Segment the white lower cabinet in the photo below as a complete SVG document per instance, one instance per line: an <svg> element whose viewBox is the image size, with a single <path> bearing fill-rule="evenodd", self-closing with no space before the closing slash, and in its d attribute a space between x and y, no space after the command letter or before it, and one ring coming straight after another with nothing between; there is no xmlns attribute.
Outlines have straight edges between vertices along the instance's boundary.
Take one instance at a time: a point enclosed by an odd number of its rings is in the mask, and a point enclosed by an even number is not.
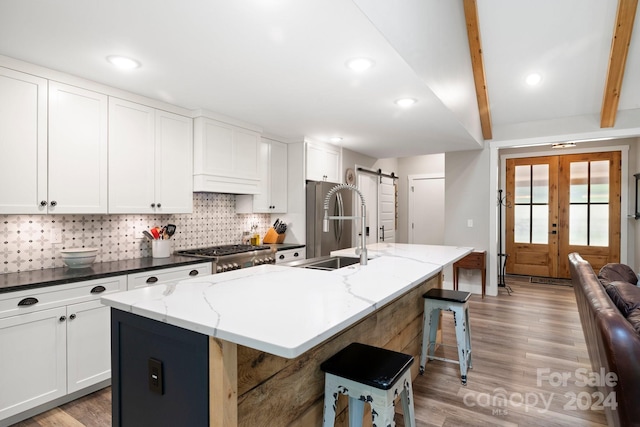
<svg viewBox="0 0 640 427"><path fill-rule="evenodd" d="M306 251L305 247L301 247L301 248L282 250L277 251L276 256L276 264L281 263L298 260L302 260L306 258Z"/></svg>
<svg viewBox="0 0 640 427"><path fill-rule="evenodd" d="M212 272L212 261L207 261L203 263L184 266L167 268L144 272L129 274L127 281L127 289L130 290L149 286L165 284L211 274Z"/></svg>
<svg viewBox="0 0 640 427"><path fill-rule="evenodd" d="M71 393L107 379L111 378L110 337L110 308L97 301L92 301L84 303L67 306L67 393Z"/></svg>
<svg viewBox="0 0 640 427"><path fill-rule="evenodd" d="M0 426L3 419L66 395L66 324L59 319L66 317L66 306L52 309L39 311L33 313L0 319L0 376L2 383L0 390Z"/></svg>
<svg viewBox="0 0 640 427"><path fill-rule="evenodd" d="M100 297L106 294L126 290L126 275L93 280L46 288L0 294L0 425L6 425L5 419L93 385L110 378L110 309L100 303Z"/></svg>

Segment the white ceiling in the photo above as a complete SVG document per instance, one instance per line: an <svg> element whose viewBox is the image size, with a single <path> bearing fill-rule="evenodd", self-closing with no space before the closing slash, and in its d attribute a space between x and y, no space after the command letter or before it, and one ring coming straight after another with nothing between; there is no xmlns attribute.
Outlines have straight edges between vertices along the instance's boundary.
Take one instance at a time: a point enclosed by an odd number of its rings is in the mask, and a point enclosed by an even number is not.
<svg viewBox="0 0 640 427"><path fill-rule="evenodd" d="M291 140L308 139L326 141L333 136L342 136L342 146L377 158L394 157L482 148L482 140L461 0L233 0L135 0L1 0L0 5L0 54L103 83L190 109L205 109L259 126L267 133ZM568 118L586 128L570 130L576 133L598 125L617 2L597 0L540 0L534 1L478 0L479 17L494 135L499 137L503 128L535 123ZM618 109L633 111L640 107L640 31L634 31ZM117 53L140 60L141 68L127 72L115 70L104 58ZM359 56L373 58L377 64L370 71L356 75L344 65L347 59ZM524 86L523 79L532 70L543 74L543 83L534 88ZM408 110L397 107L393 101L407 95L420 101Z"/></svg>

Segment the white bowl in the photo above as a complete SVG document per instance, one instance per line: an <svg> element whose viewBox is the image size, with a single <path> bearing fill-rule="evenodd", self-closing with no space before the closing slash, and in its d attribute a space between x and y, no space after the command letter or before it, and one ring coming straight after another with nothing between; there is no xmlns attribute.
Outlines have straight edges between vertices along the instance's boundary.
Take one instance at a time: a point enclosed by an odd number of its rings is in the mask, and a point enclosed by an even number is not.
<svg viewBox="0 0 640 427"><path fill-rule="evenodd" d="M90 266L95 260L97 256L98 252L98 248L70 248L60 251L61 257L64 263L70 268L86 268Z"/></svg>
<svg viewBox="0 0 640 427"><path fill-rule="evenodd" d="M63 262L70 268L85 268L90 267L95 260L97 255L87 257L69 258L63 258Z"/></svg>
<svg viewBox="0 0 640 427"><path fill-rule="evenodd" d="M66 249L60 250L60 253L63 259L66 258L73 258L93 256L97 255L98 251L98 248L70 248Z"/></svg>

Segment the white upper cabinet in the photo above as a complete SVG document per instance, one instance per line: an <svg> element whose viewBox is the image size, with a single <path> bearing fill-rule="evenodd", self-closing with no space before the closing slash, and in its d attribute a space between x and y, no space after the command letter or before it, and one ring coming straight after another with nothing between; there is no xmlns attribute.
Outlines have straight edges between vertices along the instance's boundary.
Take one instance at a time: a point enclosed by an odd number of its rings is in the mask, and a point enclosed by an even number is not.
<svg viewBox="0 0 640 427"><path fill-rule="evenodd" d="M258 132L221 122L205 117L197 117L194 121L194 174L193 178L194 186L193 191L229 193L236 194L256 194L260 191L259 186L260 181L259 168L259 150L260 136Z"/></svg>
<svg viewBox="0 0 640 427"><path fill-rule="evenodd" d="M0 152L4 153L0 158L0 182L4 183L0 188L0 213L9 214L24 213L46 213L48 204L47 191L47 80L0 67ZM40 200L45 201L45 206L40 206Z"/></svg>
<svg viewBox="0 0 640 427"><path fill-rule="evenodd" d="M306 142L306 179L317 181L342 182L341 169L341 152L339 148L328 144L323 144L312 142Z"/></svg>
<svg viewBox="0 0 640 427"><path fill-rule="evenodd" d="M188 213L192 211L192 122L190 118L159 110L143 105L116 98L109 97L109 213Z"/></svg>
<svg viewBox="0 0 640 427"><path fill-rule="evenodd" d="M287 213L287 145L270 139L262 138L260 145L260 193L253 195L239 195L236 199L236 213Z"/></svg>
<svg viewBox="0 0 640 427"><path fill-rule="evenodd" d="M107 138L107 96L102 94L54 82L49 82L49 132L48 155L48 213L107 213L107 157L108 153Z"/></svg>
<svg viewBox="0 0 640 427"><path fill-rule="evenodd" d="M155 192L158 205L156 211L164 213L191 213L193 209L193 122L191 118L160 110L156 110L155 119L156 133L156 188Z"/></svg>
<svg viewBox="0 0 640 427"><path fill-rule="evenodd" d="M102 94L51 81L6 69L0 67L0 151L11 154L0 158L0 180L11 185L4 185L0 190L0 213L107 213L107 97Z"/></svg>

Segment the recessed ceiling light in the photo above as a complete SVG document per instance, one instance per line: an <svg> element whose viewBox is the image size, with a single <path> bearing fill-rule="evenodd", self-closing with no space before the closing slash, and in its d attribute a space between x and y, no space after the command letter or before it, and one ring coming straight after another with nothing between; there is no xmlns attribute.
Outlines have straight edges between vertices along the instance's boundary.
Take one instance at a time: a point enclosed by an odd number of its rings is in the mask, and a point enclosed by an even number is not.
<svg viewBox="0 0 640 427"><path fill-rule="evenodd" d="M106 58L112 64L118 68L123 69L131 69L138 68L141 64L137 61L126 57L113 55Z"/></svg>
<svg viewBox="0 0 640 427"><path fill-rule="evenodd" d="M409 107L413 105L417 102L417 100L413 98L400 98L402 99L397 99L395 102L398 106L403 107Z"/></svg>
<svg viewBox="0 0 640 427"><path fill-rule="evenodd" d="M334 136L336 137L330 137L330 142L335 143L341 142L343 138L341 137Z"/></svg>
<svg viewBox="0 0 640 427"><path fill-rule="evenodd" d="M542 76L538 73L532 73L527 76L525 80L528 85L533 86L537 85L541 82L542 78Z"/></svg>
<svg viewBox="0 0 640 427"><path fill-rule="evenodd" d="M375 63L372 59L366 58L354 58L347 61L346 65L352 70L356 72L362 72L367 70L375 65Z"/></svg>

